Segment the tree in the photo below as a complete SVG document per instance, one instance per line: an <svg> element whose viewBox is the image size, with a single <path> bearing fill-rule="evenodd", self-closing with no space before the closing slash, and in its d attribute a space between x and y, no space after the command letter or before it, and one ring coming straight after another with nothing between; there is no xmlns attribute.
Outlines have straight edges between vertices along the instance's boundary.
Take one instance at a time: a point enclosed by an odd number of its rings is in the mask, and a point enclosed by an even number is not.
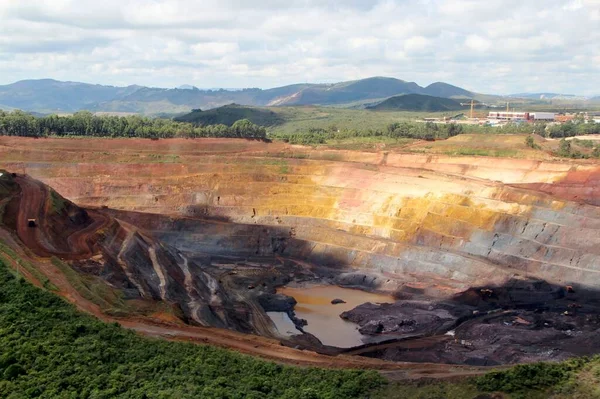
<svg viewBox="0 0 600 399"><path fill-rule="evenodd" d="M571 155L571 143L563 138L564 139L560 140L559 147L558 155L562 157L570 157Z"/></svg>
<svg viewBox="0 0 600 399"><path fill-rule="evenodd" d="M536 144L532 135L528 135L525 140L526 145L531 148L536 149L538 146Z"/></svg>

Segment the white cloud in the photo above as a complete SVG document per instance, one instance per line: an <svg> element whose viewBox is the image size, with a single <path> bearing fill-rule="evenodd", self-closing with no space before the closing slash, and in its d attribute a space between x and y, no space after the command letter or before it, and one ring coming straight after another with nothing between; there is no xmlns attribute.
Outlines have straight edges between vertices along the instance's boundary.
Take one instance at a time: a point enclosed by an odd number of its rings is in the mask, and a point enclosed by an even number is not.
<svg viewBox="0 0 600 399"><path fill-rule="evenodd" d="M170 87L186 83L202 87L269 87L298 82L330 82L379 75L392 76L425 84L440 80L481 92L559 91L587 94L600 94L594 83L598 81L600 41L600 0L545 0L542 5L536 0L376 0L372 1L306 0L102 0L0 0L0 85L27 78L47 77L107 84L140 84Z"/></svg>
<svg viewBox="0 0 600 399"><path fill-rule="evenodd" d="M465 43L468 48L475 51L484 52L488 50L492 47L492 42L484 37L477 35L469 35L466 39Z"/></svg>
<svg viewBox="0 0 600 399"><path fill-rule="evenodd" d="M404 42L404 48L406 52L411 53L420 53L427 52L431 44L431 40L426 38L422 36L413 36L408 38Z"/></svg>

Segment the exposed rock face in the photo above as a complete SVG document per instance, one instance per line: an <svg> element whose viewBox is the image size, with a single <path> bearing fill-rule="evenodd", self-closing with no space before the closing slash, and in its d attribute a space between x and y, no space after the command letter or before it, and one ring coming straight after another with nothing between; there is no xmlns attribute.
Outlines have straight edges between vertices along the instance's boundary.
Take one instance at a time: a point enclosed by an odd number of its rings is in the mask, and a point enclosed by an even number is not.
<svg viewBox="0 0 600 399"><path fill-rule="evenodd" d="M331 300L331 304L335 305L338 304L342 304L347 303L343 300L338 298Z"/></svg>
<svg viewBox="0 0 600 399"><path fill-rule="evenodd" d="M342 313L340 317L346 320L354 322L360 326L359 332L366 335L393 334L397 337L412 335L432 335L438 333L444 333L454 326L461 315L465 317L472 312L468 310L459 310L457 306L433 304L429 302L411 301L399 301L392 304L377 304L367 303L359 306L350 311Z"/></svg>
<svg viewBox="0 0 600 399"><path fill-rule="evenodd" d="M459 291L474 283L501 282L516 273L530 275L567 285L573 282L600 287L600 210L594 206L600 197L600 168L596 165L468 157L453 157L412 154L387 154L326 151L307 154L312 158L333 159L337 162L265 157L272 150L282 152L282 146L231 141L214 144L162 142L152 143L153 152L178 154L181 163L156 164L142 156L134 163L113 163L97 157L92 147L84 165L48 152L43 154L47 163L39 163L37 153L53 142L32 142L21 153L2 152L3 164L17 170L24 170L81 204L206 219L201 223L193 220L149 221L147 217L141 227L156 231L160 239L183 251L230 255L289 256L324 266L356 271L373 277L377 288L395 291L399 285L381 275L401 276L402 282L418 282L425 291L439 283ZM110 140L85 145L112 147Z"/></svg>
<svg viewBox="0 0 600 399"><path fill-rule="evenodd" d="M82 271L102 277L113 287L121 289L128 299L150 299L178 305L190 323L234 329L246 332L264 332L261 324L252 324L248 318L252 312L254 320L268 320L261 308L251 309L251 305L244 301L230 296L213 276L205 271L203 267L173 248L163 244L143 231L129 224L95 211L87 211L62 198L42 183L24 176L7 177L0 182L0 204L7 205L12 215L4 220L4 225L17 234L28 247L40 256L58 256L73 262L73 266ZM26 221L34 215L38 228L33 229L26 227Z"/></svg>
<svg viewBox="0 0 600 399"><path fill-rule="evenodd" d="M427 350L396 347L378 351L375 356L399 360L500 363L559 358L578 353L577 344L593 352L591 343L598 334L594 316L599 311L589 296L578 296L582 309L568 307L574 296L600 289L600 168L597 164L432 155L308 150L277 143L271 145L232 140L174 140L147 143L147 152L179 157L171 163L157 164L148 154L139 151L139 142L101 140L72 142L50 140L30 141L15 152L16 143L0 147L0 165L38 178L69 199L88 207L108 206L111 210L87 210L92 224L103 214L117 221L97 230L107 234L99 240L86 240L87 233L73 236L74 231L93 231L84 215L75 214L56 236L43 241L39 249L67 255L66 250L76 248L74 258L102 254L98 265L86 267L128 293L180 303L189 320L268 334L269 328L264 309L289 309L290 300L271 296L274 287L296 279L327 279L328 283L392 293L403 302L389 306L363 305L345 315L369 335L434 335L459 323L454 336L429 345ZM414 302L435 299L432 309ZM468 310L477 322L463 320ZM52 151L67 146L73 151ZM48 223L39 231L50 232ZM574 295L565 286L573 286Z"/></svg>
<svg viewBox="0 0 600 399"><path fill-rule="evenodd" d="M286 295L280 294L270 294L266 293L258 296L258 301L265 311L285 312L292 311L297 302L294 298Z"/></svg>
<svg viewBox="0 0 600 399"><path fill-rule="evenodd" d="M592 343L600 337L600 298L597 292L568 293L563 287L555 286L539 280L517 279L508 282L504 285L473 288L443 303L429 302L400 301L391 305L380 305L364 304L342 315L360 324L362 333L383 336L396 332L426 337L394 346L366 348L361 354L391 360L427 362L441 362L478 365L492 365L549 360L560 360L570 357L598 353L598 348ZM451 317L443 317L445 312Z"/></svg>

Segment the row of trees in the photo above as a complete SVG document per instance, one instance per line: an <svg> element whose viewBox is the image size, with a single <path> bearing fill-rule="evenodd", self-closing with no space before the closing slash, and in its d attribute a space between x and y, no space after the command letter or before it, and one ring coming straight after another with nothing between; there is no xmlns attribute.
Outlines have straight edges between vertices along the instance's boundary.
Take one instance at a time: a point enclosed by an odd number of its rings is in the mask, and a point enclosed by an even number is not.
<svg viewBox="0 0 600 399"><path fill-rule="evenodd" d="M544 122L526 123L510 123L501 127L493 126L465 125L465 133L480 133L501 134L508 133L512 134L519 133L532 133L537 134L543 137L558 138L580 136L578 135L600 134L600 123L596 123L592 120L586 121L581 117L568 122L560 124L548 124Z"/></svg>
<svg viewBox="0 0 600 399"><path fill-rule="evenodd" d="M567 122L559 125L553 125L548 127L547 132L547 137L556 138L568 137L572 137L582 135L596 134L600 134L600 123L596 123L592 120L586 122L581 119L576 119L576 120Z"/></svg>
<svg viewBox="0 0 600 399"><path fill-rule="evenodd" d="M387 126L385 130L375 129L362 130L346 129L341 130L334 126L326 129L320 128L311 128L304 132L290 133L273 133L270 137L294 144L312 145L319 144L324 144L330 140L341 140L350 138L365 137L411 138L428 140L443 139L461 134L464 130L462 125L454 124L446 124L442 125L429 122L428 123L410 122L405 121L393 123Z"/></svg>
<svg viewBox="0 0 600 399"><path fill-rule="evenodd" d="M195 126L190 123L178 122L168 119L142 117L137 115L127 116L98 116L86 111L81 111L69 116L62 116L52 115L39 118L21 111L5 112L0 110L0 135L32 137L63 136L116 137L155 138L165 138L182 137L187 138L210 137L218 137L266 139L266 128L256 125L246 119L238 121L231 126L221 125Z"/></svg>

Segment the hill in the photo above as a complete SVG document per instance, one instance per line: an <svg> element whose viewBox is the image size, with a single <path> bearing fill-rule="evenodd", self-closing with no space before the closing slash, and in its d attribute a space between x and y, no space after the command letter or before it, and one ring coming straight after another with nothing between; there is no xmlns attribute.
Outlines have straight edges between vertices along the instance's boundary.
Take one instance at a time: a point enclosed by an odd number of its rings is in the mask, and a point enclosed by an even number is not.
<svg viewBox="0 0 600 399"><path fill-rule="evenodd" d="M415 83L389 77L373 77L365 79L329 84L316 84L302 83L267 89L250 88L238 90L202 90L189 86L172 89L138 86L116 87L74 82L63 82L50 79L34 80L26 80L7 85L0 86L0 104L3 109L19 109L44 113L67 113L82 110L89 110L93 112L122 112L148 114L154 115L164 113L185 113L195 109L211 109L233 103L250 106L310 105L338 106L359 105L403 94L421 94L442 97L472 97L475 93L444 83L438 82L424 88Z"/></svg>
<svg viewBox="0 0 600 399"><path fill-rule="evenodd" d="M179 122L188 122L200 125L210 125L221 124L229 126L233 125L237 121L243 119L248 119L253 123L260 126L274 126L283 123L283 119L274 112L267 109L261 109L242 106L235 104L232 104L205 111L198 109L194 110L190 113L174 118Z"/></svg>
<svg viewBox="0 0 600 399"><path fill-rule="evenodd" d="M427 95L415 94L408 94L406 95L396 96L389 98L378 104L373 106L367 107L367 109L379 111L384 110L392 110L396 111L400 110L411 111L434 112L443 111L458 110L465 109L458 101L447 98L435 97Z"/></svg>
<svg viewBox="0 0 600 399"><path fill-rule="evenodd" d="M63 82L50 79L26 80L7 85L0 86L0 103L9 108L20 109L45 113L50 112L73 112L81 109L92 108L95 104L111 100L137 91L141 87L137 86L120 87L97 85L74 82Z"/></svg>
<svg viewBox="0 0 600 399"><path fill-rule="evenodd" d="M423 90L423 94L424 94L436 97L453 98L472 98L475 93L466 90L456 86L441 82L436 82L428 86Z"/></svg>
<svg viewBox="0 0 600 399"><path fill-rule="evenodd" d="M411 93L420 92L424 89L413 82L407 82L398 79L381 77L374 77L355 81L345 82L329 85L318 85L307 87L297 93L291 97L283 100L278 99L271 105L309 105L313 104L322 105L341 104L359 101L383 98L405 93Z"/></svg>

